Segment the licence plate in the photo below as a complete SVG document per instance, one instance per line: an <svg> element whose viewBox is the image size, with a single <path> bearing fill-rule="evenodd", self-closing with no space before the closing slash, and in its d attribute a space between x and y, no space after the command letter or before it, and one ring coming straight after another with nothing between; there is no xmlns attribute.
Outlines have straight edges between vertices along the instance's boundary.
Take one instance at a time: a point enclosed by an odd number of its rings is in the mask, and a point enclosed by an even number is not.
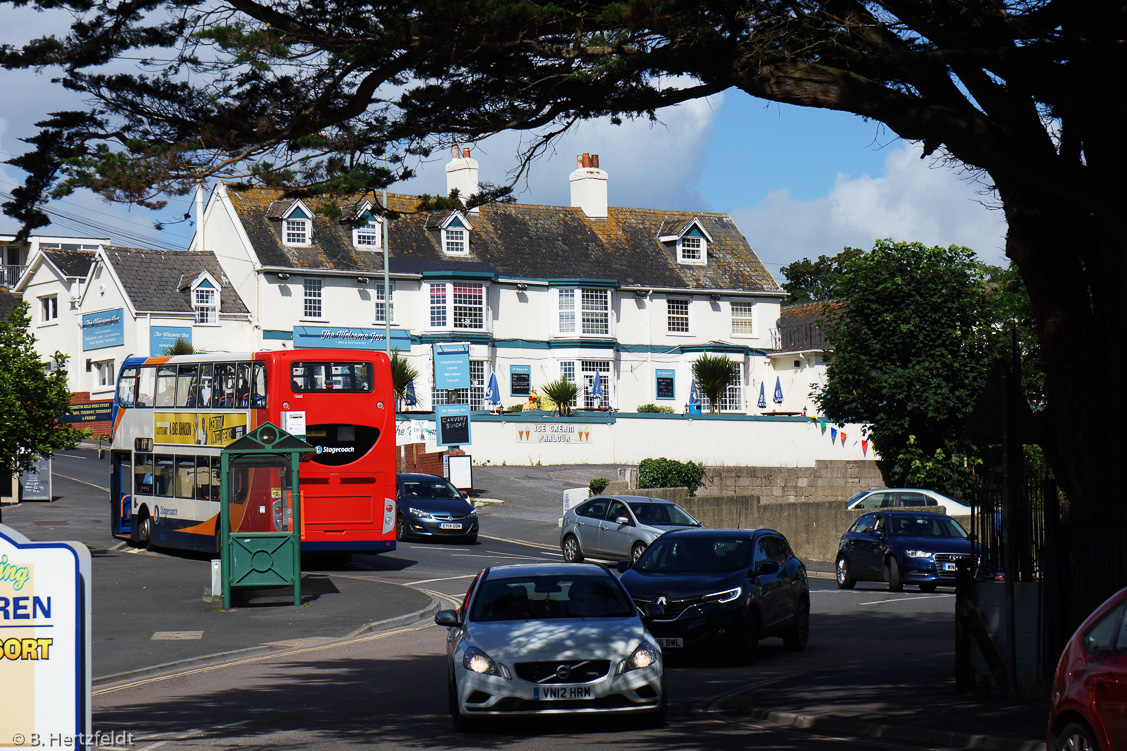
<svg viewBox="0 0 1127 751"><path fill-rule="evenodd" d="M538 701L561 701L589 699L592 698L592 686L536 686L534 689L534 698Z"/></svg>
<svg viewBox="0 0 1127 751"><path fill-rule="evenodd" d="M680 637L655 637L658 645L663 648L683 648L683 639Z"/></svg>
<svg viewBox="0 0 1127 751"><path fill-rule="evenodd" d="M953 572L957 571L957 564L953 563L945 562L943 565L943 571L948 572Z"/></svg>
<svg viewBox="0 0 1127 751"><path fill-rule="evenodd" d="M461 523L452 523L446 522L448 523L440 523L440 529L461 529L462 527Z"/></svg>

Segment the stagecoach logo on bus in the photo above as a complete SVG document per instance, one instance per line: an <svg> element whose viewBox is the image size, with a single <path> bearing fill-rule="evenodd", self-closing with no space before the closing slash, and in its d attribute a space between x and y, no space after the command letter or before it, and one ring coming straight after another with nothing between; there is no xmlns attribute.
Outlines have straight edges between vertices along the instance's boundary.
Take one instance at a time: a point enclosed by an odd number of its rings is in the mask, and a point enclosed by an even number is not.
<svg viewBox="0 0 1127 751"><path fill-rule="evenodd" d="M155 442L162 444L215 446L224 446L247 434L247 414L243 412L213 413L179 413L157 412L154 416Z"/></svg>
<svg viewBox="0 0 1127 751"><path fill-rule="evenodd" d="M81 606L84 596L83 576L89 578L89 552L79 543L33 543L14 530L0 524L0 745L21 745L16 738L68 737L90 732L89 720L87 612Z"/></svg>

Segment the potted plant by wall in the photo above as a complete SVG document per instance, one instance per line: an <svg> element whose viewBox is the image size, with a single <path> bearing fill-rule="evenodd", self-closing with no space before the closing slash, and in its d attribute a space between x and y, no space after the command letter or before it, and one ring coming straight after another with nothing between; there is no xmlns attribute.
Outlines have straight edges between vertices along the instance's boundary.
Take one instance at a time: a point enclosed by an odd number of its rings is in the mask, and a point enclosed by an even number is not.
<svg viewBox="0 0 1127 751"><path fill-rule="evenodd" d="M711 356L705 351L693 362L692 371L698 389L708 400L710 413L714 414L719 412L720 401L733 377L737 364L722 355Z"/></svg>
<svg viewBox="0 0 1127 751"><path fill-rule="evenodd" d="M542 387L541 391L555 406L556 414L562 416L571 415L578 391L577 385L562 377L557 380L549 383Z"/></svg>

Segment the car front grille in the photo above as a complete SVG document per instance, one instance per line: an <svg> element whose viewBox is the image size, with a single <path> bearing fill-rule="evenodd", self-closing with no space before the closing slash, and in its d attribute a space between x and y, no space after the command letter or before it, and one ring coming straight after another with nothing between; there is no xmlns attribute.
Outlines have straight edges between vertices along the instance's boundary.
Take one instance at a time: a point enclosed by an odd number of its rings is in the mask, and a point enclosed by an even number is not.
<svg viewBox="0 0 1127 751"><path fill-rule="evenodd" d="M436 512L431 514L433 518L439 521L464 521L469 519L470 517L463 515L458 515L447 512Z"/></svg>
<svg viewBox="0 0 1127 751"><path fill-rule="evenodd" d="M698 597L675 600L668 599L663 603L664 615L653 620L674 620L691 607L700 603L702 599ZM638 599L634 601L639 607L644 609L645 604L657 601Z"/></svg>
<svg viewBox="0 0 1127 751"><path fill-rule="evenodd" d="M937 564L950 562L951 563L957 563L964 560L969 561L970 559L970 554L944 553L936 553L934 557Z"/></svg>
<svg viewBox="0 0 1127 751"><path fill-rule="evenodd" d="M610 660L574 660L570 661L544 661L516 663L514 667L518 676L523 680L544 685L585 683L599 679L608 674L610 667Z"/></svg>

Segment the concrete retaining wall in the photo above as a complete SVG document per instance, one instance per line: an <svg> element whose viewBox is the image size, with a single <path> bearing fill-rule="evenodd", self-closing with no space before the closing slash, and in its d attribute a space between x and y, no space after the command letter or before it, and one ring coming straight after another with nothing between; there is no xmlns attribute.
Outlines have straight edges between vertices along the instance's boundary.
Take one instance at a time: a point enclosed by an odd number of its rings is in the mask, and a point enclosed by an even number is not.
<svg viewBox="0 0 1127 751"><path fill-rule="evenodd" d="M862 512L858 510L851 511L845 507L844 500L799 502L763 502L756 496L700 496L690 497L684 488L670 489L645 489L628 491L633 494L662 498L676 502L706 526L712 528L749 528L764 527L778 530L789 540L797 556L805 561L834 562L841 536ZM966 528L970 522L969 517L954 517Z"/></svg>
<svg viewBox="0 0 1127 751"><path fill-rule="evenodd" d="M676 415L641 413L585 413L565 418L545 413L492 414L473 412L471 420L471 443L460 447L473 457L474 464L545 465L570 464L638 464L642 459L662 457L684 461L696 461L711 467L814 467L817 461L852 461L872 463L876 458L859 425L847 425L840 429L813 418L793 416L702 415ZM433 414L408 415L401 415L398 430L400 443L425 441L428 451L436 451Z"/></svg>

